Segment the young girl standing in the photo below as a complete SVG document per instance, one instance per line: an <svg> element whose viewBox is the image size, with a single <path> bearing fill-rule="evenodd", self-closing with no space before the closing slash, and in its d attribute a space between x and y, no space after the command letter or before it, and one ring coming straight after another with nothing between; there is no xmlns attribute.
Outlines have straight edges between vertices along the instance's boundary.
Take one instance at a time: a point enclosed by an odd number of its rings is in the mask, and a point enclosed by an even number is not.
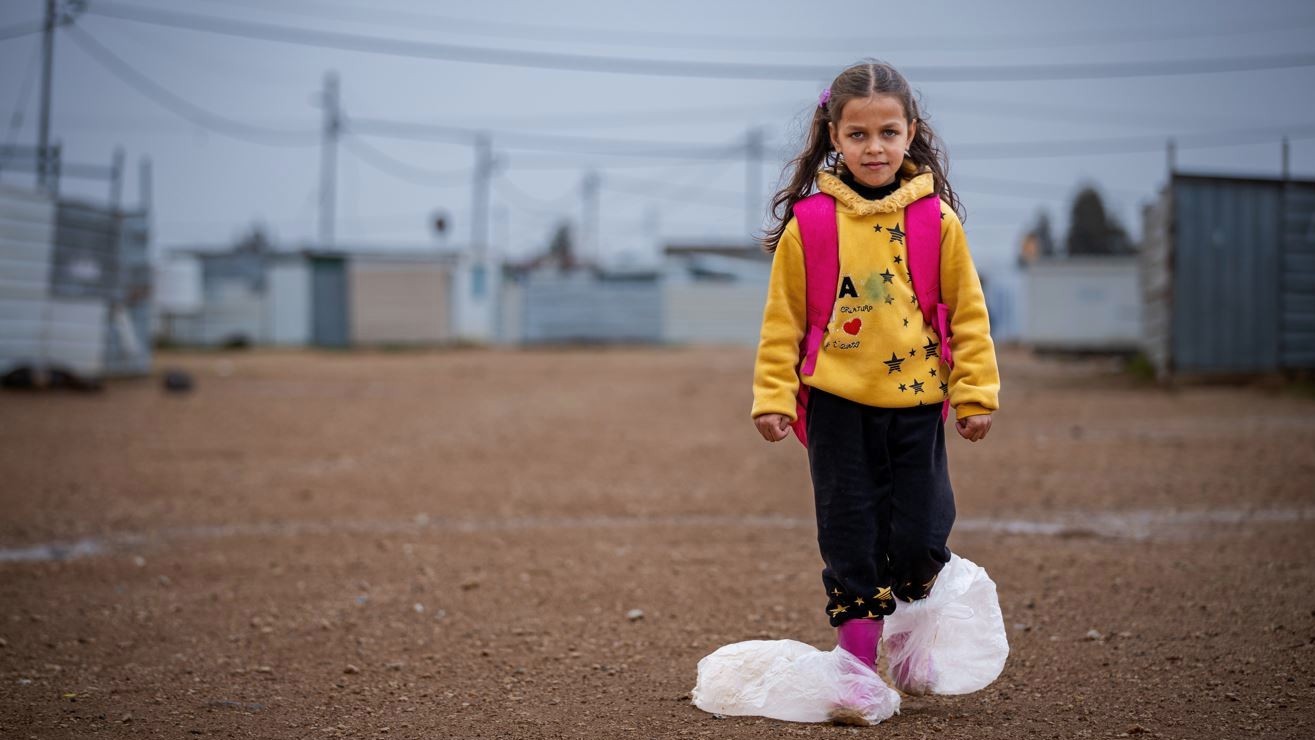
<svg viewBox="0 0 1315 740"><path fill-rule="evenodd" d="M821 95L803 151L792 161L793 179L772 201L776 223L764 241L774 257L754 375L753 422L766 441L781 441L797 418L796 399L802 382L808 391L805 433L814 492L827 612L840 646L874 668L884 617L897 609L897 602L925 598L950 555L946 543L956 513L946 462L942 402L954 406L958 434L974 443L987 436L998 401L999 378L984 297L967 245L956 197L946 178L948 164L904 77L887 64L865 62L845 69ZM807 325L806 268L799 223L792 211L814 188L834 198L839 257L835 304L814 361L802 363ZM908 206L933 193L939 201L940 299L947 308L954 366L946 364L949 347L920 309L910 267Z"/></svg>

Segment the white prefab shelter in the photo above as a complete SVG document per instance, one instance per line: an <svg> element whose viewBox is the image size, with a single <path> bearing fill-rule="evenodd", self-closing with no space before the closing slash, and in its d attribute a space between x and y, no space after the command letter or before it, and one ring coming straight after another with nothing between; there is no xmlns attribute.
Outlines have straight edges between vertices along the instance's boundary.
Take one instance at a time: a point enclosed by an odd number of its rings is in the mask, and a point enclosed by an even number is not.
<svg viewBox="0 0 1315 740"><path fill-rule="evenodd" d="M1043 259L1029 265L1023 277L1025 285L1026 317L1022 338L1027 343L1042 349L1073 351L1136 351L1141 341L1141 300L1138 272L1138 256L1072 257Z"/></svg>
<svg viewBox="0 0 1315 740"><path fill-rule="evenodd" d="M299 254L274 257L268 264L266 272L262 342L280 346L306 346L312 343L312 263Z"/></svg>
<svg viewBox="0 0 1315 740"><path fill-rule="evenodd" d="M59 370L90 378L148 372L151 363L149 336L152 277L147 258L147 234L144 214L123 212L79 202L60 201L47 194L0 185L0 375L22 367L42 372Z"/></svg>
<svg viewBox="0 0 1315 740"><path fill-rule="evenodd" d="M375 255L363 253L352 256L348 277L351 337L353 345L409 344L433 344L447 342L454 339L452 313L454 272L452 263L425 256L395 255Z"/></svg>
<svg viewBox="0 0 1315 740"><path fill-rule="evenodd" d="M452 306L455 259L449 255L308 250L292 252L255 251L199 252L193 254L199 265L199 304L163 318L169 341L206 346L233 344L339 347L368 345L435 344L454 339Z"/></svg>
<svg viewBox="0 0 1315 740"><path fill-rule="evenodd" d="M771 256L755 245L740 247L668 247L665 251L663 283L663 337L665 342L756 345L759 339L764 303L771 267Z"/></svg>

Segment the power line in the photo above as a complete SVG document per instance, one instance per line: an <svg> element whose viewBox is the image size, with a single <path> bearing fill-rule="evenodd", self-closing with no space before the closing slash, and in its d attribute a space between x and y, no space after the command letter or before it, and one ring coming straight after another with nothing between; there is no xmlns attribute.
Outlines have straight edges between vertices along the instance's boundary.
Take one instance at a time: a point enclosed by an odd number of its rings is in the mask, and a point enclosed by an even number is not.
<svg viewBox="0 0 1315 740"><path fill-rule="evenodd" d="M0 27L0 42L31 35L39 33L43 30L43 24L40 22L29 22Z"/></svg>
<svg viewBox="0 0 1315 740"><path fill-rule="evenodd" d="M268 0L220 0L225 6L235 3L305 19L337 18L412 29L423 27L446 32L538 41L547 39L604 46L713 50L774 48L789 50L818 51L871 50L874 41L871 36L836 37L764 36L568 27L497 21L484 21L374 7L365 8L318 1L305 11L272 5ZM899 35L880 39L884 50L913 50L926 51L1061 48L1086 45L1108 46L1184 39L1230 37L1245 34L1299 30L1315 25L1315 18L1291 17L1228 24L1225 30L1217 23L1154 29L1143 26L1077 31L1067 29L1015 34Z"/></svg>
<svg viewBox="0 0 1315 740"><path fill-rule="evenodd" d="M941 111L958 105L964 108L967 115L980 114L997 117L1030 120L1041 117L1059 121L1083 124L1093 124L1126 123L1135 125L1180 126L1186 121L1190 123L1199 123L1202 118L1177 111L1166 114L1150 111L1120 107L1103 109L1099 108L1056 104L1052 102L1034 99L1021 101L990 97L968 96L939 92L935 96L935 111ZM1221 119L1212 111L1210 119L1218 124ZM1227 121L1231 125L1243 125L1240 120ZM927 111L929 106L919 105L923 111Z"/></svg>
<svg viewBox="0 0 1315 740"><path fill-rule="evenodd" d="M275 130L244 123L208 111L172 93L136 70L77 26L67 25L66 30L77 45L122 80L176 114L203 127L240 139L268 145L313 146L319 141L315 134ZM724 159L738 156L739 145L708 145L547 135L528 138L515 134L501 134L511 142L499 144L502 148L641 158ZM354 133L418 139L444 138L465 143L471 143L481 132L467 128L402 123L371 119L352 119L351 126ZM377 149L357 140L353 150L363 161L396 176L425 184L434 184L449 177L447 172L441 174L414 167L389 157Z"/></svg>
<svg viewBox="0 0 1315 740"><path fill-rule="evenodd" d="M1291 139L1315 138L1315 124L1301 124L1291 127L1276 127L1264 129L1241 129L1229 131L1195 132L1172 135L1154 135L1050 141L972 143L950 146L952 160L976 160L1013 158L1028 159L1073 156L1156 152L1163 151L1170 139L1180 148L1206 148L1241 145L1250 145L1278 140L1286 136Z"/></svg>
<svg viewBox="0 0 1315 740"><path fill-rule="evenodd" d="M458 171L454 170L442 171L426 169L412 165L390 156L364 142L359 136L347 136L341 140L344 146L362 162L379 171L397 178L419 185L442 187L450 187L456 185L467 185L470 181L470 170ZM349 120L347 130L350 134L352 130Z"/></svg>
<svg viewBox="0 0 1315 740"><path fill-rule="evenodd" d="M357 134L371 136L420 141L442 141L466 145L474 144L481 133L480 129L456 126L395 121L366 117L361 118L353 117L352 121L353 129Z"/></svg>
<svg viewBox="0 0 1315 740"><path fill-rule="evenodd" d="M103 17L232 36L303 45L400 56L493 65L616 74L717 79L812 81L831 79L836 71L834 65L802 65L696 61L600 56L542 52L422 42L295 27L117 5L96 4L87 11ZM1315 53L1308 52L1240 58L1214 58L1165 61L1018 65L905 66L903 73L918 82L1060 80L1192 75L1269 70L1315 66Z"/></svg>
<svg viewBox="0 0 1315 740"><path fill-rule="evenodd" d="M743 194L726 190L695 186L677 186L665 181L610 174L603 181L604 187L645 197L688 203L696 205L708 205L739 209L744 207Z"/></svg>
<svg viewBox="0 0 1315 740"><path fill-rule="evenodd" d="M5 140L5 147L12 145L14 139L21 128L30 95L38 76L37 71L37 66L41 59L42 49L40 45L35 45L26 70L23 75L23 81L12 112L10 118Z"/></svg>
<svg viewBox="0 0 1315 740"><path fill-rule="evenodd" d="M496 179L494 184L505 202L520 211L545 218L555 218L562 219L569 218L570 203L575 197L575 191L569 191L551 200L539 198L518 187L505 176L501 176Z"/></svg>
<svg viewBox="0 0 1315 740"><path fill-rule="evenodd" d="M480 135L488 135L501 150L548 151L591 155L654 158L674 157L680 159L723 159L741 156L743 144L705 144L685 142L620 139L552 134L540 134L528 135L515 132L489 131L442 125L408 123L367 118L361 119L353 118L353 130L360 134L414 140L471 143Z"/></svg>
<svg viewBox="0 0 1315 740"><path fill-rule="evenodd" d="M1033 180L1018 180L994 177L985 177L959 174L953 178L954 183L968 183L969 188L954 188L959 192L969 192L996 197L1012 197L1042 199L1069 200L1066 191L1081 186L1080 180L1064 184L1041 182ZM1102 187L1102 191L1108 193L1121 193L1134 197L1146 195L1144 191L1130 188Z"/></svg>
<svg viewBox="0 0 1315 740"><path fill-rule="evenodd" d="M514 156L504 155L500 160L500 165L504 168L518 171L541 170L576 170L584 168L590 168L607 170L630 168L650 168L666 165L702 167L714 162L728 161L726 160L690 159L642 160L637 159L606 161L582 160L579 155L542 153Z"/></svg>
<svg viewBox="0 0 1315 740"><path fill-rule="evenodd" d="M240 140L270 146L307 147L318 145L318 138L314 133L282 131L249 125L206 110L174 94L136 70L76 25L65 25L65 31L78 47L122 81L171 112L211 131Z"/></svg>
<svg viewBox="0 0 1315 740"><path fill-rule="evenodd" d="M569 190L553 198L546 199L533 195L516 185L503 173L499 171L498 184L506 186L518 199L532 203L539 207L547 210L567 208L573 204L576 194L574 190Z"/></svg>
<svg viewBox="0 0 1315 740"><path fill-rule="evenodd" d="M778 101L773 103L753 103L736 105L704 106L683 108L675 107L635 111L575 112L526 117L508 121L507 117L499 116L498 123L502 131L529 129L576 129L589 130L635 126L646 126L673 121L690 124L700 124L715 121L745 121L758 113L769 112L785 114L792 108L795 114L812 111L800 103ZM466 131L487 130L488 126L482 122L474 122L439 124L408 121L395 117L386 116L370 119L399 127L396 131L403 132L409 127L419 127L416 132L418 138L425 138L423 127L433 127L436 136L441 136L444 129L451 129L454 139Z"/></svg>
<svg viewBox="0 0 1315 740"><path fill-rule="evenodd" d="M206 128L239 139L267 145L312 146L319 142L315 134L283 131L254 126L215 114L180 98L135 70L76 25L65 25L65 30L78 46L130 86L176 114ZM546 135L529 138L505 133L513 142L500 144L501 148L602 156L620 156L647 159L732 159L742 155L742 145L707 145ZM954 146L955 159L1035 158L1123 152L1150 152L1162 150L1168 137L1161 135L1043 142L991 143L972 143ZM1252 143L1259 137L1304 139L1315 136L1315 125L1304 124L1297 127L1185 133L1173 137L1180 147L1206 147L1230 145L1242 139ZM472 137L477 131L456 127L398 123L371 118L352 122L355 132L416 138L435 137ZM388 159L375 149L363 155L368 159L373 153L375 163ZM549 168L572 169L582 165L579 161L564 166L549 164ZM414 170L402 177L429 177L420 170ZM409 166L392 167L393 172L402 172ZM517 161L517 168L528 166Z"/></svg>

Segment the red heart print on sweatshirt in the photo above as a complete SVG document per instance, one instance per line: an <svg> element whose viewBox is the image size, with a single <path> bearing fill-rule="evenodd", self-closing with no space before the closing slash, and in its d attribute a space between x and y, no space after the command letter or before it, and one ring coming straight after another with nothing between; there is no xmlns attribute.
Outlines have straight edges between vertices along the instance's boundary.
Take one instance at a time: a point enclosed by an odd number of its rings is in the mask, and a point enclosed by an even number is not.
<svg viewBox="0 0 1315 740"><path fill-rule="evenodd" d="M856 335L858 334L862 324L861 319L855 318L841 325L844 331L851 335Z"/></svg>

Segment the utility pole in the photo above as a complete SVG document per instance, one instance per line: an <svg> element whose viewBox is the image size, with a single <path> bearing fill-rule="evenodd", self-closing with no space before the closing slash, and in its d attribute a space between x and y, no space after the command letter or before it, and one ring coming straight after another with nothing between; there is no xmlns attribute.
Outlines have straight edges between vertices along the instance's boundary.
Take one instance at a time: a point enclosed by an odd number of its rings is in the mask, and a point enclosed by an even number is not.
<svg viewBox="0 0 1315 740"><path fill-rule="evenodd" d="M1171 179L1176 169L1176 143L1174 139L1170 138L1167 144L1167 161L1168 173Z"/></svg>
<svg viewBox="0 0 1315 740"><path fill-rule="evenodd" d="M1290 141L1288 136L1282 137L1281 156L1281 169L1282 181L1287 182L1290 178Z"/></svg>
<svg viewBox="0 0 1315 740"><path fill-rule="evenodd" d="M39 189L46 189L48 185L48 173L51 166L49 145L51 93L52 84L54 31L56 26L56 0L46 0L45 15L43 27L43 55L42 82L38 136L37 163L37 184Z"/></svg>
<svg viewBox="0 0 1315 740"><path fill-rule="evenodd" d="M511 226L509 209L505 206L499 205L492 208L495 235L491 245L490 252L496 262L496 256L510 254L510 230Z"/></svg>
<svg viewBox="0 0 1315 740"><path fill-rule="evenodd" d="M666 261L661 236L661 210L655 205L651 205L645 211L643 221L643 230L649 236L652 253L661 261Z"/></svg>
<svg viewBox="0 0 1315 740"><path fill-rule="evenodd" d="M151 160L143 155L138 164L138 210L143 214L149 234L153 229L152 208L153 202L152 167ZM157 261L161 255L161 247L156 239L150 238L148 242L152 262Z"/></svg>
<svg viewBox="0 0 1315 740"><path fill-rule="evenodd" d="M759 211L762 188L762 170L765 153L765 134L762 127L754 127L747 130L745 151L746 159L746 223L747 233L752 236L762 226L762 215Z"/></svg>
<svg viewBox="0 0 1315 740"><path fill-rule="evenodd" d="M600 210L599 203L600 199L601 177L596 171L590 170L585 176L582 183L582 221L581 225L582 239L582 252L592 257L599 266L602 262L602 254L600 228Z"/></svg>
<svg viewBox="0 0 1315 740"><path fill-rule="evenodd" d="M491 189L492 177L494 173L494 163L491 136L487 133L479 133L475 140L475 150L474 179L472 193L472 219L471 246L472 254L479 263L487 256L488 248Z"/></svg>
<svg viewBox="0 0 1315 740"><path fill-rule="evenodd" d="M323 110L323 124L321 162L319 243L323 247L331 247L335 241L336 176L337 144L341 129L341 119L339 105L339 80L336 72L330 71L326 73L321 102Z"/></svg>
<svg viewBox="0 0 1315 740"><path fill-rule="evenodd" d="M152 164L150 158L144 157L139 162L138 187L139 193L138 197L140 210L148 214L152 208L153 191L152 188Z"/></svg>
<svg viewBox="0 0 1315 740"><path fill-rule="evenodd" d="M124 150L120 147L114 150L111 167L110 198L110 203L112 210L117 211L121 209L122 193L122 189L124 174Z"/></svg>

